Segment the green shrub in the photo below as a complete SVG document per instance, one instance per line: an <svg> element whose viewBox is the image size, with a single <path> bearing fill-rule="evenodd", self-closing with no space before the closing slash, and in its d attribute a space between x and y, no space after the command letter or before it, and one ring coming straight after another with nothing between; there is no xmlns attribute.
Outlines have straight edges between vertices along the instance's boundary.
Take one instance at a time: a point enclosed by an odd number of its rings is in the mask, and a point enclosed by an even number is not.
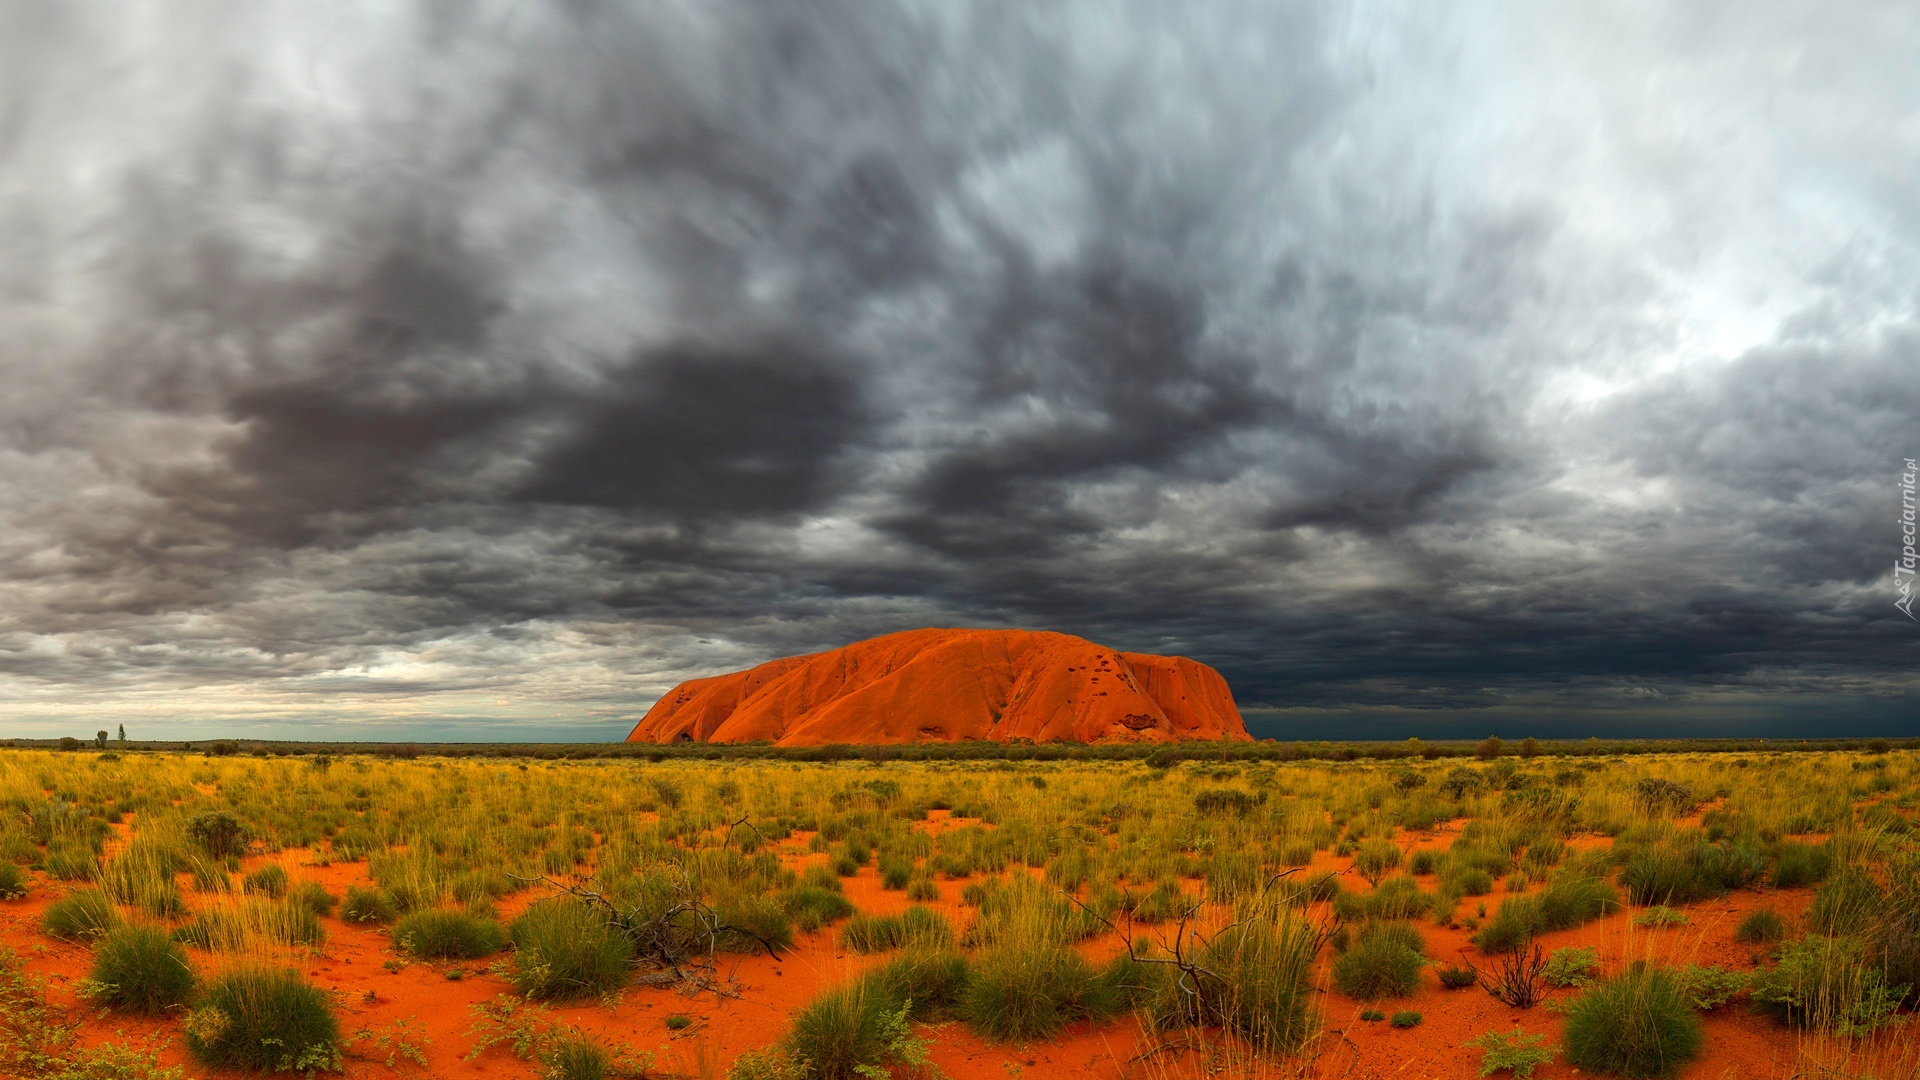
<svg viewBox="0 0 1920 1080"><path fill-rule="evenodd" d="M104 935L120 924L120 916L107 896L98 890L82 890L54 902L45 911L42 921L43 931L52 937L72 941L80 941Z"/></svg>
<svg viewBox="0 0 1920 1080"><path fill-rule="evenodd" d="M1335 961L1332 971L1334 983L1344 994L1366 1001L1411 995L1418 987L1420 973L1425 964L1419 934L1407 923L1376 923L1364 927L1351 947Z"/></svg>
<svg viewBox="0 0 1920 1080"><path fill-rule="evenodd" d="M1778 887L1797 887L1817 884L1825 880L1832 872L1835 861L1832 846L1828 844L1813 845L1785 840L1776 848L1776 861L1772 877L1773 884Z"/></svg>
<svg viewBox="0 0 1920 1080"><path fill-rule="evenodd" d="M1682 994L1693 1008L1703 1011L1713 1011L1747 989L1750 981L1747 975L1717 966L1690 965L1673 972L1680 984Z"/></svg>
<svg viewBox="0 0 1920 1080"><path fill-rule="evenodd" d="M1352 922L1385 920L1394 921L1416 918L1429 912L1434 902L1434 896L1420 889L1417 881L1407 874L1384 879L1368 892L1340 892L1332 897L1333 910L1340 918Z"/></svg>
<svg viewBox="0 0 1920 1080"><path fill-rule="evenodd" d="M1401 849L1388 840L1377 839L1363 842L1356 851L1353 862L1353 868L1371 884L1376 884L1389 871L1400 864L1402 857Z"/></svg>
<svg viewBox="0 0 1920 1080"><path fill-rule="evenodd" d="M1437 971L1437 977L1443 988L1451 990L1463 989L1475 985L1478 981L1478 975L1470 968L1450 965Z"/></svg>
<svg viewBox="0 0 1920 1080"><path fill-rule="evenodd" d="M1689 920L1685 913L1664 905L1654 905L1638 913L1633 917L1632 922L1635 926L1666 927L1688 924Z"/></svg>
<svg viewBox="0 0 1920 1080"><path fill-rule="evenodd" d="M842 939L844 946L856 953L880 952L911 944L929 947L944 947L951 944L954 936L950 924L938 913L924 906L914 905L898 916L854 915L843 930Z"/></svg>
<svg viewBox="0 0 1920 1080"><path fill-rule="evenodd" d="M1473 941L1480 950L1490 954L1514 951L1543 932L1577 928L1619 908L1619 894L1603 881L1584 875L1569 875L1556 880L1540 893L1533 896L1511 898L1502 902L1494 917L1474 934Z"/></svg>
<svg viewBox="0 0 1920 1080"><path fill-rule="evenodd" d="M1550 955L1541 974L1542 980L1550 986L1562 988L1584 986L1594 981L1600 971L1597 949L1593 947L1567 947L1554 950Z"/></svg>
<svg viewBox="0 0 1920 1080"><path fill-rule="evenodd" d="M1808 928L1817 934L1832 937L1848 936L1862 932L1873 922L1884 899L1881 888L1863 868L1847 866L1818 889L1807 915Z"/></svg>
<svg viewBox="0 0 1920 1080"><path fill-rule="evenodd" d="M878 866L882 888L888 890L904 890L913 876L913 866L910 860L883 859Z"/></svg>
<svg viewBox="0 0 1920 1080"><path fill-rule="evenodd" d="M290 945L317 944L324 940L325 933L316 916L307 908L290 902L255 899L239 905L213 907L197 913L192 920L174 931L174 938L200 948L234 950L248 948L259 938Z"/></svg>
<svg viewBox="0 0 1920 1080"><path fill-rule="evenodd" d="M1638 780L1631 790L1635 805L1646 813L1670 816L1690 813L1698 804L1699 800L1691 788L1686 785L1664 778L1647 777Z"/></svg>
<svg viewBox="0 0 1920 1080"><path fill-rule="evenodd" d="M1414 1027L1420 1024L1423 1018L1421 1012L1407 1010L1395 1012L1390 1021L1390 1026L1397 1029L1406 1029Z"/></svg>
<svg viewBox="0 0 1920 1080"><path fill-rule="evenodd" d="M1765 857L1739 842L1704 843L1695 849L1692 858L1697 876L1716 892L1753 887L1763 880L1767 872L1767 861Z"/></svg>
<svg viewBox="0 0 1920 1080"><path fill-rule="evenodd" d="M765 1072L743 1074L788 1080L845 1080L887 1075L886 1063L904 1057L911 1059L919 1049L908 1027L904 1008L871 991L865 979L855 981L822 993L796 1014L783 1044L785 1063L769 1062Z"/></svg>
<svg viewBox="0 0 1920 1080"><path fill-rule="evenodd" d="M831 923L855 913L855 907L838 889L829 889L814 885L802 885L788 891L783 898L783 904L793 923L804 932L816 931Z"/></svg>
<svg viewBox="0 0 1920 1080"><path fill-rule="evenodd" d="M513 985L529 999L567 999L611 993L624 984L636 951L631 940L586 904L570 899L548 899L535 904L511 924L509 935L514 945L513 968L509 978Z"/></svg>
<svg viewBox="0 0 1920 1080"><path fill-rule="evenodd" d="M341 919L350 923L390 923L398 917L397 905L383 890L355 885L347 888Z"/></svg>
<svg viewBox="0 0 1920 1080"><path fill-rule="evenodd" d="M940 892L932 877L928 875L919 875L910 879L906 887L906 891L908 899L915 902L936 901L940 899Z"/></svg>
<svg viewBox="0 0 1920 1080"><path fill-rule="evenodd" d="M792 925L781 898L761 893L733 895L715 906L715 912L725 928L716 937L715 947L724 952L754 954L764 951L770 946L777 951L792 946Z"/></svg>
<svg viewBox="0 0 1920 1080"><path fill-rule="evenodd" d="M50 843L39 865L49 876L62 881L92 881L96 877L99 865L93 848L74 841L55 841Z"/></svg>
<svg viewBox="0 0 1920 1080"><path fill-rule="evenodd" d="M1055 943L1048 934L1009 934L985 949L976 958L960 1011L971 1028L997 1041L1022 1041L1051 1038L1067 1023L1085 1013L1096 975L1086 960L1071 948Z"/></svg>
<svg viewBox="0 0 1920 1080"><path fill-rule="evenodd" d="M462 911L434 909L414 912L402 918L392 926L390 934L400 952L426 959L476 959L497 953L506 944L506 934L495 920L480 918Z"/></svg>
<svg viewBox="0 0 1920 1080"><path fill-rule="evenodd" d="M839 892L844 890L843 882L829 867L816 865L806 868L802 873L798 885L803 888L810 887Z"/></svg>
<svg viewBox="0 0 1920 1080"><path fill-rule="evenodd" d="M107 932L97 943L87 989L88 995L105 1006L134 1012L157 1013L189 1001L197 981L187 955L163 928L143 925L124 925Z"/></svg>
<svg viewBox="0 0 1920 1080"><path fill-rule="evenodd" d="M1586 992L1569 1006L1564 1035L1567 1062L1587 1072L1633 1077L1657 1077L1671 1075L1699 1054L1703 1041L1702 1028L1673 973L1653 966L1638 965Z"/></svg>
<svg viewBox="0 0 1920 1080"><path fill-rule="evenodd" d="M1694 863L1684 853L1663 847L1638 851L1631 856L1621 873L1621 882L1631 902L1642 905L1684 903L1702 899L1717 892L1717 887L1700 876Z"/></svg>
<svg viewBox="0 0 1920 1080"><path fill-rule="evenodd" d="M1869 952L1883 971L1888 985L1905 987L1902 1004L1920 1003L1920 852L1908 852L1889 860L1886 896L1868 933Z"/></svg>
<svg viewBox="0 0 1920 1080"><path fill-rule="evenodd" d="M302 881L293 885L289 891L288 898L290 902L311 912L317 916L327 916L331 914L337 902L335 897L326 890L320 883L312 881Z"/></svg>
<svg viewBox="0 0 1920 1080"><path fill-rule="evenodd" d="M338 1025L325 993L291 970L250 967L233 970L212 980L184 1025L186 1045L195 1058L208 1065L279 1071L338 1070L341 1066Z"/></svg>
<svg viewBox="0 0 1920 1080"><path fill-rule="evenodd" d="M1545 1046L1546 1036L1529 1034L1518 1026L1509 1033L1486 1032L1463 1045L1468 1048L1479 1048L1483 1054L1481 1066L1477 1075L1483 1079L1497 1072L1506 1071L1523 1080L1532 1076L1534 1068L1551 1061L1555 1053L1553 1048Z"/></svg>
<svg viewBox="0 0 1920 1080"><path fill-rule="evenodd" d="M1357 1018L1364 1022L1379 1022L1387 1019L1387 1014L1381 1010L1370 1008L1360 1010Z"/></svg>
<svg viewBox="0 0 1920 1080"><path fill-rule="evenodd" d="M17 900L26 897L28 893L28 876L20 865L10 861L0 861L0 900Z"/></svg>
<svg viewBox="0 0 1920 1080"><path fill-rule="evenodd" d="M1116 1015L1129 1009L1136 1009L1147 1005L1166 989L1167 982L1178 974L1173 967L1140 961L1128 952L1117 955L1095 974L1095 982L1089 996L1090 1012L1096 1015Z"/></svg>
<svg viewBox="0 0 1920 1080"><path fill-rule="evenodd" d="M1200 977L1196 995L1185 992L1170 978L1163 979L1145 1006L1149 1025L1156 1030L1196 1025L1223 1027L1239 1036L1258 1052L1274 1056L1293 1053L1306 1043L1319 1025L1312 972L1322 941L1318 928L1297 916L1285 911L1276 918L1250 917L1211 938L1198 954L1198 965L1208 974Z"/></svg>
<svg viewBox="0 0 1920 1080"><path fill-rule="evenodd" d="M953 1014L962 1003L970 977L970 969L965 957L950 947L913 947L867 974L874 992L886 998L894 1007L910 1002L912 1018L931 1019Z"/></svg>
<svg viewBox="0 0 1920 1080"><path fill-rule="evenodd" d="M1777 942L1784 938L1786 931L1785 920L1776 912L1769 908L1762 908L1751 912L1742 919L1735 932L1735 940L1742 943L1753 944Z"/></svg>
<svg viewBox="0 0 1920 1080"><path fill-rule="evenodd" d="M591 1038L581 1034L557 1038L541 1057L541 1062L548 1068L542 1080L604 1080L611 1074L612 1058L606 1048Z"/></svg>
<svg viewBox="0 0 1920 1080"><path fill-rule="evenodd" d="M900 947L904 934L900 919L895 916L882 916L856 912L848 921L841 931L841 942L843 947L855 953L866 954L886 951Z"/></svg>
<svg viewBox="0 0 1920 1080"><path fill-rule="evenodd" d="M246 831L234 816L222 811L211 811L198 814L187 823L186 832L191 839L215 858L244 855L248 839Z"/></svg>
<svg viewBox="0 0 1920 1080"><path fill-rule="evenodd" d="M1619 894L1606 882L1590 876L1574 874L1556 879L1537 896L1542 926L1549 931L1573 929L1585 925L1621 908Z"/></svg>
<svg viewBox="0 0 1920 1080"><path fill-rule="evenodd" d="M288 886L288 875L285 869L277 864L267 864L246 875L243 880L243 891L279 898L285 896Z"/></svg>
<svg viewBox="0 0 1920 1080"><path fill-rule="evenodd" d="M1753 977L1750 996L1754 1009L1786 1025L1847 1035L1863 1035L1891 1022L1898 1000L1896 991L1886 985L1882 971L1868 962L1865 944L1860 939L1812 935L1782 946L1777 967Z"/></svg>

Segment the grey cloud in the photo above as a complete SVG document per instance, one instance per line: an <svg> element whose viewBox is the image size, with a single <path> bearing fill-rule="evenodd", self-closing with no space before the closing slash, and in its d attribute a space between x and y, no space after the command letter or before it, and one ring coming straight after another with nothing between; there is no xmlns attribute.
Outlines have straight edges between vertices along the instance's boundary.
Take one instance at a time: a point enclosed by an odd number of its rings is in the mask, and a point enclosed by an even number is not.
<svg viewBox="0 0 1920 1080"><path fill-rule="evenodd" d="M1920 217L1906 188L1916 96L1898 71L1920 28L1872 5L1807 21L1791 4L1613 26L1576 11L1409 10L1311 5L705 4L678 9L603 0L546 8L428 3L316 20L299 6L194 4L152 39L65 5L16 4L0 32L0 366L0 715L35 725L47 701L184 725L196 694L234 703L217 723L374 725L387 709L532 736L556 709L610 733L678 679L914 625L1036 625L1216 663L1248 706L1365 720L1387 735L1566 714L1603 724L1724 723L1732 702L1779 719L1839 701L1863 725L1909 722L1911 640L1891 606L1893 472L1911 434Z"/></svg>

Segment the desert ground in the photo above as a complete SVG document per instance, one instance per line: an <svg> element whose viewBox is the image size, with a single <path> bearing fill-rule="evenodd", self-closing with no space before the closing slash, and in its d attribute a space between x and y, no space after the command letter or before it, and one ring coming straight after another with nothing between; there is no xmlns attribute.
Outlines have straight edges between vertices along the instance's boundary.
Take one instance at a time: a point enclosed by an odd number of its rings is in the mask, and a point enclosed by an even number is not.
<svg viewBox="0 0 1920 1080"><path fill-rule="evenodd" d="M1339 1078L1630 1075L1708 1078L1920 1077L1920 859L1911 820L1920 804L1920 754L1909 750L1522 756L1511 747L1482 758L1289 762L1240 760L1120 761L388 760L362 756L225 757L158 752L0 751L0 945L0 1075L27 1078L224 1077L275 1069L356 1077L909 1077L1009 1080L1254 1076Z"/></svg>

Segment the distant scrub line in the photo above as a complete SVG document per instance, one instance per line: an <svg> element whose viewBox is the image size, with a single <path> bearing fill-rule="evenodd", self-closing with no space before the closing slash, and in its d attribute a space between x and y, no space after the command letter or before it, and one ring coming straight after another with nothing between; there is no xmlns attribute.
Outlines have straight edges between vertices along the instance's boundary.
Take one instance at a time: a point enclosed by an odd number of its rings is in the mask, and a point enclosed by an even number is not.
<svg viewBox="0 0 1920 1080"><path fill-rule="evenodd" d="M1032 760L1041 761L1142 761L1157 767L1188 762L1280 762L1573 756L1625 756L1686 753L1881 752L1920 749L1920 738L1604 740L1524 740L1509 743L1496 737L1478 741L1326 742L1322 741L1188 742L1173 744L1113 744L978 742L883 745L838 744L804 747L781 747L763 743L714 744L580 743L450 743L298 742L228 739L221 740L112 742L103 746L73 738L0 740L0 747L83 752L169 752L267 757L364 754L407 761L423 756L454 758L524 758L546 760L643 759L656 762L673 760L856 761Z"/></svg>

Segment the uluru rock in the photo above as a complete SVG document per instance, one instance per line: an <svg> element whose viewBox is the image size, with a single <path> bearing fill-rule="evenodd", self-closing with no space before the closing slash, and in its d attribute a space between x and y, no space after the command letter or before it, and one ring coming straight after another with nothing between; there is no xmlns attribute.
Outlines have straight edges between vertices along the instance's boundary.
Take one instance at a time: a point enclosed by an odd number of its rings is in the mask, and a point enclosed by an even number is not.
<svg viewBox="0 0 1920 1080"><path fill-rule="evenodd" d="M744 671L684 682L658 701L628 736L628 742L769 742L784 746L965 741L1169 742L1183 740L1251 740L1225 680L1213 668L1183 657L1120 652L1068 634L1014 630L924 629L886 635L825 652L775 660Z"/></svg>

